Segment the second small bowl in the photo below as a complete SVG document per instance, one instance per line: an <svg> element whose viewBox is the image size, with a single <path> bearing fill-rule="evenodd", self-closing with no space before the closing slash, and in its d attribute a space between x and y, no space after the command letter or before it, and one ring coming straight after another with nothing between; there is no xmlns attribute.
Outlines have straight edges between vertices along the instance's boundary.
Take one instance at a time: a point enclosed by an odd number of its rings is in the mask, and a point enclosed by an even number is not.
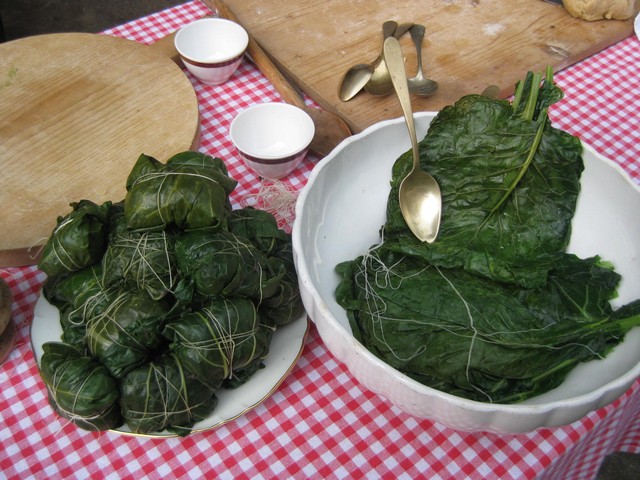
<svg viewBox="0 0 640 480"><path fill-rule="evenodd" d="M235 117L231 124L229 133L233 143L244 162L260 176L270 179L279 179L291 173L302 161L306 155L310 143L315 133L314 123L310 116L300 108L284 103L263 103L252 106L241 112Z"/></svg>
<svg viewBox="0 0 640 480"><path fill-rule="evenodd" d="M218 85L227 81L235 72L241 62L249 41L248 33L242 26L229 20L218 18L203 18L195 21L185 26L177 32L174 41L175 47L188 70L202 83L210 85Z"/></svg>

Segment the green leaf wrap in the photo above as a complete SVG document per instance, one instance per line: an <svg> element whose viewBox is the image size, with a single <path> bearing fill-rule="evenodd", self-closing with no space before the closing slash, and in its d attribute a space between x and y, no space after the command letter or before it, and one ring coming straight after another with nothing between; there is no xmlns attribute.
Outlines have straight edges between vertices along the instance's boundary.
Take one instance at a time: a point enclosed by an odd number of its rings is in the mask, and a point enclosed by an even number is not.
<svg viewBox="0 0 640 480"><path fill-rule="evenodd" d="M60 321L63 331L62 338L65 342L82 350L86 349L86 333L87 319L104 310L111 300L111 291L104 288L102 269L101 264L97 264L72 273L52 278L44 284L43 293L46 299L58 307L60 312Z"/></svg>
<svg viewBox="0 0 640 480"><path fill-rule="evenodd" d="M124 206L126 222L131 230L160 230L170 226L188 230L204 228L219 228L224 226L229 208L228 196L235 187L236 181L229 177L222 160L195 152L186 152L170 159L163 165L158 165L156 160L142 154L138 161L141 165L135 165L127 181L128 189Z"/></svg>
<svg viewBox="0 0 640 480"><path fill-rule="evenodd" d="M75 271L99 262L107 245L108 233L108 222L111 202L105 202L100 206L88 200L82 200L71 204L72 211L64 217L58 217L56 226L44 247L38 267L50 277Z"/></svg>
<svg viewBox="0 0 640 480"><path fill-rule="evenodd" d="M122 423L118 404L119 392L118 383L109 373L105 367L95 360L84 355L73 347L64 343L54 342L48 342L43 345L44 352L40 364L41 375L46 385L51 403L59 414L86 429L93 430L102 430L119 427Z"/></svg>
<svg viewBox="0 0 640 480"><path fill-rule="evenodd" d="M114 377L121 378L130 370L150 360L152 354L165 343L161 330L171 308L164 302L153 300L144 292L137 292L119 291L111 297L111 301L106 308L87 319L87 344L89 352L103 363Z"/></svg>
<svg viewBox="0 0 640 480"><path fill-rule="evenodd" d="M278 250L273 251L273 257L280 260L285 269L285 274L279 282L277 291L272 295L267 298L264 298L260 304L260 310L272 325L279 326L290 323L304 314L304 306L300 294L297 274L293 258L292 244L290 241L280 246Z"/></svg>
<svg viewBox="0 0 640 480"><path fill-rule="evenodd" d="M196 312L184 314L181 318L168 322L164 334L172 340L171 347L186 369L190 371L204 383L213 388L218 388L224 379L232 378L236 372L248 366L254 361L264 358L268 354L272 330L261 325L258 313L253 303L249 300L241 298L215 300Z"/></svg>
<svg viewBox="0 0 640 480"><path fill-rule="evenodd" d="M46 298L53 304L57 306L72 306L73 308L84 306L88 303L93 304L106 302L106 293L104 287L102 265L96 264L68 274L48 279L43 288L43 292Z"/></svg>
<svg viewBox="0 0 640 480"><path fill-rule="evenodd" d="M177 278L174 254L174 236L171 232L161 231L140 232L132 231L127 228L123 213L115 221L114 227L109 238L109 243L102 260L105 280L105 285L117 285L123 283L127 288L145 291L154 299L158 300L173 291Z"/></svg>
<svg viewBox="0 0 640 480"><path fill-rule="evenodd" d="M259 300L273 295L285 273L285 266L276 258L268 258L248 240L226 232L195 231L186 233L177 237L175 247L176 261L179 269L185 277L192 281L198 294L209 297L220 296L229 297L244 296Z"/></svg>
<svg viewBox="0 0 640 480"><path fill-rule="evenodd" d="M147 433L160 431L167 429L180 435L188 435L195 423L207 417L218 402L214 390L201 383L195 376L183 368L175 354L166 353L157 360L144 365L132 371L123 378L121 384L121 401L122 413L128 426L136 433Z"/></svg>
<svg viewBox="0 0 640 480"><path fill-rule="evenodd" d="M278 228L277 222L274 216L268 212L249 207L233 210L228 220L228 231L239 237L248 239L252 244L266 255L269 256L287 244L291 243L290 235Z"/></svg>

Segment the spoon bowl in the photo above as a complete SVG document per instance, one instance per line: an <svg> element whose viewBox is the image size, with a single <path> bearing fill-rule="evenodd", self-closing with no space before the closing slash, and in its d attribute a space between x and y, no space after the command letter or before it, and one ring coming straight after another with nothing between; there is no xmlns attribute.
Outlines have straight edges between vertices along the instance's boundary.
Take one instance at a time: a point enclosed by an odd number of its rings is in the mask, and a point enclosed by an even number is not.
<svg viewBox="0 0 640 480"><path fill-rule="evenodd" d="M365 87L370 81L375 72L381 68L385 69L382 53L370 64L361 63L354 65L347 70L340 85L338 95L341 101L345 102L351 99ZM383 34L383 39L393 35L398 27L397 21L385 21L382 26Z"/></svg>
<svg viewBox="0 0 640 480"><path fill-rule="evenodd" d="M353 98L356 94L360 92L371 78L375 69L372 64L363 64L352 65L346 73L340 85L338 95L341 101L345 102Z"/></svg>
<svg viewBox="0 0 640 480"><path fill-rule="evenodd" d="M393 91L393 87L388 69L384 59L384 55L380 54L380 60L375 67L375 68L371 77L364 87L366 92L374 96L385 96ZM412 23L405 23L398 25L396 23L396 28L391 32L383 30L385 40L392 36L397 39L401 38L406 32L410 30L413 25Z"/></svg>
<svg viewBox="0 0 640 480"><path fill-rule="evenodd" d="M401 105L411 140L413 164L412 169L400 184L399 193L400 210L409 228L419 240L429 243L433 243L438 235L442 208L441 191L437 181L429 174L421 170L417 138L411 105L407 79L401 47L397 39L392 37L385 40L383 52L386 64L395 90Z"/></svg>
<svg viewBox="0 0 640 480"><path fill-rule="evenodd" d="M417 72L415 76L408 79L408 87L410 92L420 96L429 96L434 94L438 89L438 83L433 80L424 77L422 62L422 44L425 32L425 26L417 24L410 28L410 35L415 45L417 60Z"/></svg>

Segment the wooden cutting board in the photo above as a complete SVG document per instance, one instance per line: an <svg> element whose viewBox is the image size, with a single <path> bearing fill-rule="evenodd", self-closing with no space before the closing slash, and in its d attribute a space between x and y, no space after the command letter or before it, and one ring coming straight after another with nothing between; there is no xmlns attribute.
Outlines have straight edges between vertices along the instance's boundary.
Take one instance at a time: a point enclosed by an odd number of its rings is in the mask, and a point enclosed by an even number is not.
<svg viewBox="0 0 640 480"><path fill-rule="evenodd" d="M170 38L153 46L144 46L132 41L103 35L83 33L65 33L28 37L0 45L0 266L35 264L40 248L55 226L57 217L71 211L69 204L87 198L97 203L124 200L126 177L140 154L145 153L164 161L173 154L196 147L199 139L199 119L197 98L189 79L166 53L173 51Z"/></svg>
<svg viewBox="0 0 640 480"><path fill-rule="evenodd" d="M437 94L429 98L412 97L415 111L436 111L469 93L480 93L487 85L498 85L504 98L512 93L515 82L524 77L528 70L544 71L548 64L557 70L570 65L630 35L633 31L633 20L588 22L572 17L564 8L539 0L327 0L298 0L291 2L276 0L225 0L232 11L286 74L292 78L306 93L324 108L342 116L356 132L383 119L399 117L403 114L393 94L382 98L361 94L349 102L341 102L336 94L345 71L353 64L373 61L380 53L382 46L381 25L386 20L420 23L426 26L426 35L423 44L423 60L427 75L441 84ZM401 41L410 77L415 74L415 51L408 34Z"/></svg>

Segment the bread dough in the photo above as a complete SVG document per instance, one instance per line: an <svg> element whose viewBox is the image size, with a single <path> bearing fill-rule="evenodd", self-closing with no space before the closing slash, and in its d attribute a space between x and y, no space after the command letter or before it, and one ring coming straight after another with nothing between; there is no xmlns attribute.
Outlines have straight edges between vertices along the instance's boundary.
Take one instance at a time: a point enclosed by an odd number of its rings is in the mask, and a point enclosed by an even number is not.
<svg viewBox="0 0 640 480"><path fill-rule="evenodd" d="M626 20L635 15L636 9L636 2L639 0L563 0L563 4L566 10L573 16L589 21L595 21L605 19L622 20Z"/></svg>

